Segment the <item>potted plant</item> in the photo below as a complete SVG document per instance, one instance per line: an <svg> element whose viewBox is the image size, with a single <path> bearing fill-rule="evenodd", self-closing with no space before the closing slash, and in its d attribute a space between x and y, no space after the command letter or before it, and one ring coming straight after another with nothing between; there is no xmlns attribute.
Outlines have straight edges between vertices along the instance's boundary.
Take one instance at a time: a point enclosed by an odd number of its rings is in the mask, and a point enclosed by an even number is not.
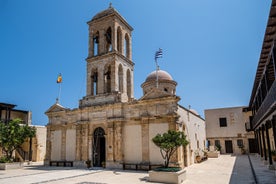
<svg viewBox="0 0 276 184"><path fill-rule="evenodd" d="M158 146L160 150L161 155L164 160L164 166L151 171L149 171L149 181L167 183L179 183L179 181L184 181L186 177L186 170L182 170L181 167L169 167L170 160L172 156L176 151L178 147L188 145L189 143L186 139L186 135L182 132L172 130L168 130L168 132L161 135L162 134L157 134L152 140L156 146Z"/></svg>
<svg viewBox="0 0 276 184"><path fill-rule="evenodd" d="M201 157L199 153L199 150L196 150L195 153L195 159L196 163L200 163L201 161Z"/></svg>
<svg viewBox="0 0 276 184"><path fill-rule="evenodd" d="M104 169L106 166L106 162L102 162L101 164Z"/></svg>
<svg viewBox="0 0 276 184"><path fill-rule="evenodd" d="M92 163L90 159L87 159L89 160L85 160L87 161L85 162L87 166L87 168L91 168L91 163Z"/></svg>
<svg viewBox="0 0 276 184"><path fill-rule="evenodd" d="M219 143L217 146L216 144L216 149L217 151L221 151L221 145Z"/></svg>
<svg viewBox="0 0 276 184"><path fill-rule="evenodd" d="M239 147L241 151L241 154L245 154L246 152L245 148L244 150L244 145L243 145L239 146Z"/></svg>

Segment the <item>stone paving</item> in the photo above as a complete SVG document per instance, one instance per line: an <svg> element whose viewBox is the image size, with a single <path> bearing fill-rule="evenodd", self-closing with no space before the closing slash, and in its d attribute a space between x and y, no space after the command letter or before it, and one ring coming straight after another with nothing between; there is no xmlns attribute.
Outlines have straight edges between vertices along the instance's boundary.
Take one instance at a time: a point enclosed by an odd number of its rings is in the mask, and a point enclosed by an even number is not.
<svg viewBox="0 0 276 184"><path fill-rule="evenodd" d="M30 166L27 166L23 169L0 171L0 184L14 184L18 183L23 184L40 184L44 183L51 184L58 184L62 183L71 184L132 184L145 183L149 184L152 182L148 182L148 172L144 171L118 170L111 170L99 168L91 169L92 170L67 167L48 167L34 165ZM251 184L255 183L255 181L250 166L249 160L247 155L234 156L228 155L220 155L220 158L209 158L208 160L201 163L192 165L187 168L187 178L183 184ZM259 184L269 184L276 183L276 173L272 170L268 170L266 165L264 165L261 159L254 155L251 155L250 157L256 173L257 179Z"/></svg>

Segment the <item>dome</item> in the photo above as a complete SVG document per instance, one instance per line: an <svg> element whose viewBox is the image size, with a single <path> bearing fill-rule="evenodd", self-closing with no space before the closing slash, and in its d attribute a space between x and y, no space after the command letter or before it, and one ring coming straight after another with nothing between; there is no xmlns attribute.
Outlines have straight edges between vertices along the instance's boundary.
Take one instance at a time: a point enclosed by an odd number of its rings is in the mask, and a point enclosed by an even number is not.
<svg viewBox="0 0 276 184"><path fill-rule="evenodd" d="M162 70L158 70L157 72L158 76L158 80L168 80L173 81L173 79L171 75L167 72ZM154 80L155 82L156 78L156 71L154 71L150 73L146 79L146 83L147 82Z"/></svg>

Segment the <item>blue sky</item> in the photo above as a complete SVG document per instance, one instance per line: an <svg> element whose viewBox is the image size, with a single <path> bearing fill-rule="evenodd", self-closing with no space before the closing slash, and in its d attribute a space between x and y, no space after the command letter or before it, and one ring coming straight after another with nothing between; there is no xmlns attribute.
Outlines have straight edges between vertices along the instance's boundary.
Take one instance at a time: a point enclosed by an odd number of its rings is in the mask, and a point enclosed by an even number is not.
<svg viewBox="0 0 276 184"><path fill-rule="evenodd" d="M44 112L54 103L58 94L57 75L62 72L63 80L61 94L61 105L70 108L77 108L79 100L86 94L86 59L88 52L88 27L87 22L97 13L108 8L110 2L134 29L132 34L133 60L135 64L134 73L134 93L136 100L142 96L142 90L140 86L151 71L155 70L154 54L160 46L163 50L163 57L159 61L160 68L169 72L178 84L176 94L181 97L180 104L186 108L190 105L204 118L204 109L238 106L248 106L261 49L270 8L271 0L174 0L141 0L137 1L115 0L23 0L0 0L0 43L1 79L0 102L16 104L18 109L33 111L33 124L40 125L46 125L48 120Z"/></svg>

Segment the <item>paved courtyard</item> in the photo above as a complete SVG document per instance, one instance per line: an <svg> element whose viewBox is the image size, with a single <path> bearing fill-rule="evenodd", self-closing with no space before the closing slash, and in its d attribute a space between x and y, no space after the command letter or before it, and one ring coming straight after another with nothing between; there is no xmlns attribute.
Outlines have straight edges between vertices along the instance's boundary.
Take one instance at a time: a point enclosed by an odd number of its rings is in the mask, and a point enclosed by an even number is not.
<svg viewBox="0 0 276 184"><path fill-rule="evenodd" d="M18 183L23 184L43 184L41 183L58 184L62 183L71 184L127 184L146 183L150 184L152 182L148 182L148 172L144 171L118 170L111 170L99 168L90 170L86 169L81 169L66 167L47 167L36 165L28 166L23 169L16 170L0 171L0 183L10 184L14 184ZM236 156L226 155L222 155L218 158L211 158L199 164L195 164L187 168L187 178L184 183L185 184L240 184L251 184L255 183L254 177L252 173L249 160L247 155ZM250 157L256 173L258 184L269 184L276 183L276 175L275 171L269 170L258 157L251 155Z"/></svg>

